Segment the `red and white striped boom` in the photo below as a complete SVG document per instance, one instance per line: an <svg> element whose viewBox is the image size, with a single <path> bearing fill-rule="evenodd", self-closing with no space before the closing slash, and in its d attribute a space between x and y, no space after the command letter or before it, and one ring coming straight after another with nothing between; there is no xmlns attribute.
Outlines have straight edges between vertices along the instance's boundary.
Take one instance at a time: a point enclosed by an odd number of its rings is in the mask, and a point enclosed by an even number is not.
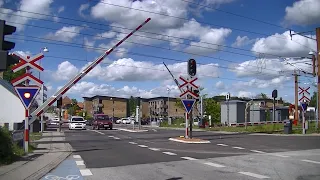
<svg viewBox="0 0 320 180"><path fill-rule="evenodd" d="M74 85L80 80L88 73L106 57L116 48L142 27L152 19L150 18L149 18L146 20L140 25L125 37L114 46L110 49L105 52L98 58L92 63L87 67L80 73L73 78L64 86L57 92L47 100L39 107L33 112L30 115L29 125L33 123L37 116L41 115L44 111L45 111L64 94Z"/></svg>

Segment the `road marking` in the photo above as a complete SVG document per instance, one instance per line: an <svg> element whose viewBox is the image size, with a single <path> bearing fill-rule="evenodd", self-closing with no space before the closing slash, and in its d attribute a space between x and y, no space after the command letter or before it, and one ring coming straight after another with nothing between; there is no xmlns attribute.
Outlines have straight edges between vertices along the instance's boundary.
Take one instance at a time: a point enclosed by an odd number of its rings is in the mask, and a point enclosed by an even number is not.
<svg viewBox="0 0 320 180"><path fill-rule="evenodd" d="M139 147L143 147L144 148L149 147L145 145L138 145Z"/></svg>
<svg viewBox="0 0 320 180"><path fill-rule="evenodd" d="M79 155L73 155L73 158L77 159L81 159L81 156Z"/></svg>
<svg viewBox="0 0 320 180"><path fill-rule="evenodd" d="M223 146L227 146L229 145L223 144L218 144L216 145Z"/></svg>
<svg viewBox="0 0 320 180"><path fill-rule="evenodd" d="M170 152L163 152L164 154L171 155L177 155L177 154Z"/></svg>
<svg viewBox="0 0 320 180"><path fill-rule="evenodd" d="M131 144L136 144L138 143L132 142L128 142Z"/></svg>
<svg viewBox="0 0 320 180"><path fill-rule="evenodd" d="M224 167L225 167L225 166L218 164L210 162L208 162L204 163L204 164L215 167L219 168Z"/></svg>
<svg viewBox="0 0 320 180"><path fill-rule="evenodd" d="M157 132L157 130L155 129L151 129L155 132Z"/></svg>
<svg viewBox="0 0 320 180"><path fill-rule="evenodd" d="M121 138L115 137L112 138L116 139L120 139Z"/></svg>
<svg viewBox="0 0 320 180"><path fill-rule="evenodd" d="M238 147L233 147L231 148L238 149L244 149L246 148Z"/></svg>
<svg viewBox="0 0 320 180"><path fill-rule="evenodd" d="M105 135L105 134L96 130L91 130L93 131L100 134Z"/></svg>
<svg viewBox="0 0 320 180"><path fill-rule="evenodd" d="M305 160L300 160L302 161L311 163L320 164L320 162L316 161L315 161L304 159Z"/></svg>
<svg viewBox="0 0 320 180"><path fill-rule="evenodd" d="M147 148L154 151L160 151L160 149L156 148Z"/></svg>
<svg viewBox="0 0 320 180"><path fill-rule="evenodd" d="M258 153L267 153L262 151L257 150L250 150L250 151Z"/></svg>
<svg viewBox="0 0 320 180"><path fill-rule="evenodd" d="M281 157L286 158L290 156L288 156L277 154L270 154L278 157Z"/></svg>
<svg viewBox="0 0 320 180"><path fill-rule="evenodd" d="M107 137L113 138L115 136L109 136Z"/></svg>
<svg viewBox="0 0 320 180"><path fill-rule="evenodd" d="M249 172L238 172L238 173L249 176L261 179L266 179L271 178L263 175L262 175Z"/></svg>
<svg viewBox="0 0 320 180"><path fill-rule="evenodd" d="M197 159L190 157L181 157L182 159L191 160L197 160Z"/></svg>
<svg viewBox="0 0 320 180"><path fill-rule="evenodd" d="M91 171L88 169L81 169L80 172L82 176L88 176L93 175Z"/></svg>
<svg viewBox="0 0 320 180"><path fill-rule="evenodd" d="M85 165L84 162L85 161L76 161L76 164L79 165Z"/></svg>

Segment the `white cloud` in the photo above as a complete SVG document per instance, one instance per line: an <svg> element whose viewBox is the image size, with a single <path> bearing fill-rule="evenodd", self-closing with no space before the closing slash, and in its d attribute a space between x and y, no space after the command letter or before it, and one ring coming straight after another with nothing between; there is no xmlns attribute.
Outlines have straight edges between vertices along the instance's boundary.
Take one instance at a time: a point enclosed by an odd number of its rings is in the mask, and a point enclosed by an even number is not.
<svg viewBox="0 0 320 180"><path fill-rule="evenodd" d="M109 32L100 33L95 36L94 39L99 40L103 39L107 39L115 37L117 34L116 32L112 31L107 31Z"/></svg>
<svg viewBox="0 0 320 180"><path fill-rule="evenodd" d="M84 39L84 45L87 51L92 51L94 47L95 41L90 41L86 36Z"/></svg>
<svg viewBox="0 0 320 180"><path fill-rule="evenodd" d="M58 13L60 13L64 11L65 9L65 7L64 6L60 6L58 10Z"/></svg>
<svg viewBox="0 0 320 180"><path fill-rule="evenodd" d="M50 6L53 2L53 0L21 0L17 7L18 11L14 11L7 9L0 9L1 14L2 13L9 13L1 16L2 19L12 22L15 22L19 24L12 24L17 27L17 31L20 31L24 29L24 25L28 23L32 18L42 19L49 18L46 16L39 15L44 12L46 12L46 14L50 14L51 10ZM3 0L2 3L3 5ZM40 13L40 14L36 14L39 13Z"/></svg>
<svg viewBox="0 0 320 180"><path fill-rule="evenodd" d="M69 62L67 61L65 61L58 65L58 67L57 71L52 74L52 78L55 80L68 80L74 77L78 72L78 68Z"/></svg>
<svg viewBox="0 0 320 180"><path fill-rule="evenodd" d="M245 91L239 91L237 96L240 97L246 97L250 98L254 96L255 96L255 94L251 92Z"/></svg>
<svg viewBox="0 0 320 180"><path fill-rule="evenodd" d="M320 23L320 1L318 0L302 0L294 2L292 6L287 6L285 10L286 14L284 18L286 23L290 25L308 25L315 24L315 25Z"/></svg>
<svg viewBox="0 0 320 180"><path fill-rule="evenodd" d="M236 40L232 45L232 47L240 47L248 45L253 43L257 40L253 39L250 39L246 36L240 37L242 36L237 36Z"/></svg>
<svg viewBox="0 0 320 180"><path fill-rule="evenodd" d="M261 38L256 41L251 50L260 53L255 54L266 53L264 54L267 58L271 56L266 54L271 54L279 56L292 57L303 57L307 56L310 50L315 50L316 48L316 43L314 40L310 39L297 35L293 36L292 40L291 41L290 33L291 32L287 31L282 34L278 34L278 33L275 34L265 38Z"/></svg>
<svg viewBox="0 0 320 180"><path fill-rule="evenodd" d="M89 8L90 4L88 3L84 4L81 4L78 10L78 14L82 17L86 17L86 15L82 12Z"/></svg>
<svg viewBox="0 0 320 180"><path fill-rule="evenodd" d="M24 57L29 56L31 56L31 52L29 51L16 51L14 52L18 53Z"/></svg>
<svg viewBox="0 0 320 180"><path fill-rule="evenodd" d="M163 64L156 64L152 62L148 61L135 61L130 58L122 58L106 66L102 64L97 65L91 72L87 74L86 79L92 78L101 80L106 81L161 81L172 78L169 73L168 73ZM54 73L55 79L65 80L76 74L79 70L76 66L67 61L65 61L59 65L56 73ZM202 79L210 77L217 77L219 73L218 65L211 63L204 65L198 65L198 73L199 79ZM187 75L187 62L182 63L168 64L168 67L172 72L175 76L183 75ZM90 64L88 63L84 66L80 70L82 70Z"/></svg>
<svg viewBox="0 0 320 180"><path fill-rule="evenodd" d="M79 35L79 31L80 32L82 28L80 27L72 26L68 26L70 27L64 26L66 27L62 27L59 31L58 29L55 33L50 33L46 35L46 38L62 41L67 42L71 42L75 37Z"/></svg>
<svg viewBox="0 0 320 180"><path fill-rule="evenodd" d="M221 90L225 89L225 85L222 81L218 81L215 85L216 88Z"/></svg>

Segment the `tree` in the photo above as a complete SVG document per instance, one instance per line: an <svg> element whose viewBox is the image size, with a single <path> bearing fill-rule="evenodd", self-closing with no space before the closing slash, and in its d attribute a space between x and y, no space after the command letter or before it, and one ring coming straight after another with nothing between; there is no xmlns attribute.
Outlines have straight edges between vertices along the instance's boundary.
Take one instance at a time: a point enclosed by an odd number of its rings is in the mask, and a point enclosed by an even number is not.
<svg viewBox="0 0 320 180"><path fill-rule="evenodd" d="M266 99L270 99L265 93L261 93L257 95L256 98Z"/></svg>
<svg viewBox="0 0 320 180"><path fill-rule="evenodd" d="M211 115L213 121L216 122L220 122L221 110L220 103L217 102L211 98L208 98L204 99L204 104L206 115Z"/></svg>
<svg viewBox="0 0 320 180"><path fill-rule="evenodd" d="M136 97L135 99L132 95L129 100L129 107L130 115L131 115L135 114L136 102Z"/></svg>
<svg viewBox="0 0 320 180"><path fill-rule="evenodd" d="M71 99L72 102L68 109L68 114L71 114L69 115L73 116L77 113L75 112L81 108L78 107L78 103L76 99Z"/></svg>
<svg viewBox="0 0 320 180"><path fill-rule="evenodd" d="M310 100L309 106L312 107L316 107L317 105L317 92L313 92L313 94Z"/></svg>
<svg viewBox="0 0 320 180"><path fill-rule="evenodd" d="M26 72L25 68L22 69L16 72L14 72L11 70L14 65L11 65L6 72L5 70L3 74L3 79L9 82L10 82L14 79L22 75Z"/></svg>

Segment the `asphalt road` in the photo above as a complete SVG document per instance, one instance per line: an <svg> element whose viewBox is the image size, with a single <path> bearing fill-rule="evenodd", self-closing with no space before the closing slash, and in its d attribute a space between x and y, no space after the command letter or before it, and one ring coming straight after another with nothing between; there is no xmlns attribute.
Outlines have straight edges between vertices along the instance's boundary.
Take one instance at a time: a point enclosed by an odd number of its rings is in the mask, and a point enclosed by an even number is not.
<svg viewBox="0 0 320 180"><path fill-rule="evenodd" d="M183 131L176 130L156 129L150 128L148 132L143 132L135 133L116 130L107 130L65 131L66 139L74 149L73 157L77 164L84 179L133 180L148 180L152 179L167 180L191 179L195 180L210 179L280 179L284 180L303 179L320 179L320 136L307 137L275 136L269 136L237 134L222 134L210 132L194 132L194 137L210 140L211 144L186 144L169 141L168 138L183 135ZM131 128L130 124L126 127Z"/></svg>

